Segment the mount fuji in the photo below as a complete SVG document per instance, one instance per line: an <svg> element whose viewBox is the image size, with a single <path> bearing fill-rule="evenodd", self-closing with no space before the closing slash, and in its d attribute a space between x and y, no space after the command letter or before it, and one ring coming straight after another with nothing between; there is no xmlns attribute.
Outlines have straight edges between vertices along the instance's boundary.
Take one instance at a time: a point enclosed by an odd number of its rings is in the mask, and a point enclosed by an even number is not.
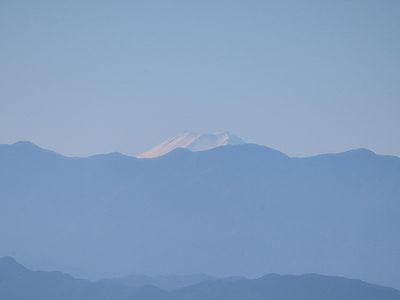
<svg viewBox="0 0 400 300"><path fill-rule="evenodd" d="M227 132L220 132L200 134L188 132L186 132L165 140L165 141L149 150L142 153L137 157L142 158L149 158L158 157L166 154L178 148L184 148L189 150L193 152L209 150L215 148L222 146L229 145L236 145L245 144L245 142L240 138Z"/></svg>

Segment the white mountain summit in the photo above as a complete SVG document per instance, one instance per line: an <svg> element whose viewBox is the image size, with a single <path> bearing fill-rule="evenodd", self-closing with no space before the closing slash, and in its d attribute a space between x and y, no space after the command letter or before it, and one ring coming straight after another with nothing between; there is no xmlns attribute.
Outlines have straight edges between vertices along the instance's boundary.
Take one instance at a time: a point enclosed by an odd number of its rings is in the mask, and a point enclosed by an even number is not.
<svg viewBox="0 0 400 300"><path fill-rule="evenodd" d="M242 139L227 132L222 132L199 134L187 132L171 138L165 141L160 144L149 150L144 152L137 157L142 158L149 158L158 157L164 155L173 150L179 148L184 148L194 152L207 150L218 147L226 145L237 145L246 143Z"/></svg>

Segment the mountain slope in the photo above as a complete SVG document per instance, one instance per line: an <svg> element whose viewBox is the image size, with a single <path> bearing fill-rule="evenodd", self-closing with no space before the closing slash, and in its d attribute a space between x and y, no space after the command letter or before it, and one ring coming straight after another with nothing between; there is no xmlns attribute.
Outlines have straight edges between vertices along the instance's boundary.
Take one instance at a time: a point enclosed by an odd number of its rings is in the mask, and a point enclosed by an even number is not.
<svg viewBox="0 0 400 300"><path fill-rule="evenodd" d="M9 257L0 258L0 299L15 300L23 300L25 299L34 300L113 300L122 297L132 296L139 292L135 290L120 286L96 284L85 280L76 279L66 274L58 272L51 272L31 271L19 264L13 259Z"/></svg>
<svg viewBox="0 0 400 300"><path fill-rule="evenodd" d="M212 149L217 147L229 145L237 145L246 143L242 139L227 132L219 132L215 133L200 134L192 133L184 133L176 136L167 140L147 151L139 155L138 157L143 158L149 158L158 157L166 154L176 149L180 148L184 148L194 152L199 151L203 151Z"/></svg>
<svg viewBox="0 0 400 300"><path fill-rule="evenodd" d="M166 273L185 274L199 272L224 276L232 274L252 275L267 272L336 274L400 288L400 239L398 233L400 226L400 158L377 155L364 149L307 158L290 158L281 152L265 147L250 144L220 147L208 151L194 152L178 149L156 159L138 159L116 154L103 155L86 158L68 158L39 148L31 144L0 145L0 255L12 254L29 258L29 265L34 267L46 260L48 269L61 269L76 276L96 278L135 272L155 274Z"/></svg>

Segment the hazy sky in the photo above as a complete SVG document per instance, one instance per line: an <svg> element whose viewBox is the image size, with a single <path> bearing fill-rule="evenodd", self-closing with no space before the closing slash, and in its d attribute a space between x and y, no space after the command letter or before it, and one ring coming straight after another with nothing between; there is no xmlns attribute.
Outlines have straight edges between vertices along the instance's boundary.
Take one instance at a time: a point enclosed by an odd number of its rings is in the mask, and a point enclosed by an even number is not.
<svg viewBox="0 0 400 300"><path fill-rule="evenodd" d="M366 1L243 1L148 1L35 1L1 0L0 5L0 143L10 143L20 140L27 140L68 155L83 155L115 151L136 154L171 136L184 131L204 132L227 130L250 142L268 145L291 155L300 156L365 147L380 153L400 155L400 1Z"/></svg>

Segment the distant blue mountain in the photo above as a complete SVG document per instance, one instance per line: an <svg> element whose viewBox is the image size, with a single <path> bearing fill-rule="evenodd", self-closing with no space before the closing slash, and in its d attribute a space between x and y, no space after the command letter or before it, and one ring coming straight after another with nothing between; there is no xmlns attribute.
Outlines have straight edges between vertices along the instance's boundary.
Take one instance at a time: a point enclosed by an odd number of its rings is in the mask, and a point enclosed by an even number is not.
<svg viewBox="0 0 400 300"><path fill-rule="evenodd" d="M118 286L97 284L84 280L76 279L66 274L58 272L50 272L32 271L19 264L11 257L0 258L0 299L9 300L74 300L108 300L117 299L120 297L135 296L140 290L135 290L122 286Z"/></svg>
<svg viewBox="0 0 400 300"><path fill-rule="evenodd" d="M289 275L283 276L275 274L270 274L254 280L223 281L210 281L187 287L172 293L172 299L209 300L223 300L227 299L240 300L244 299L261 300L267 299L282 300L353 300L400 299L400 292L396 290L369 284L358 280L352 280L340 277L323 276L315 274L299 275L300 276Z"/></svg>
<svg viewBox="0 0 400 300"><path fill-rule="evenodd" d="M0 299L9 300L137 300L224 300L228 299L239 300L246 300L250 299L257 300L269 299L282 300L378 300L400 300L400 291L393 289L370 284L357 280L313 274L294 276L267 275L258 279L216 280L205 281L168 292L151 285L135 288L109 283L95 283L84 280L76 279L64 273L55 272L32 271L19 264L13 259L9 257L0 258Z"/></svg>
<svg viewBox="0 0 400 300"><path fill-rule="evenodd" d="M369 150L361 149L306 158L292 158L276 150L256 145L224 146L198 153L178 148L164 156L152 159L139 159L115 153L82 158L69 158L38 147L28 142L21 142L11 145L0 145L0 255L13 255L29 266L63 270L76 276L95 278L108 277L117 274L147 273L152 274L181 274L206 273L221 276L233 274L253 275L269 273L316 273L340 275L400 288L400 161L398 157L377 155Z"/></svg>

